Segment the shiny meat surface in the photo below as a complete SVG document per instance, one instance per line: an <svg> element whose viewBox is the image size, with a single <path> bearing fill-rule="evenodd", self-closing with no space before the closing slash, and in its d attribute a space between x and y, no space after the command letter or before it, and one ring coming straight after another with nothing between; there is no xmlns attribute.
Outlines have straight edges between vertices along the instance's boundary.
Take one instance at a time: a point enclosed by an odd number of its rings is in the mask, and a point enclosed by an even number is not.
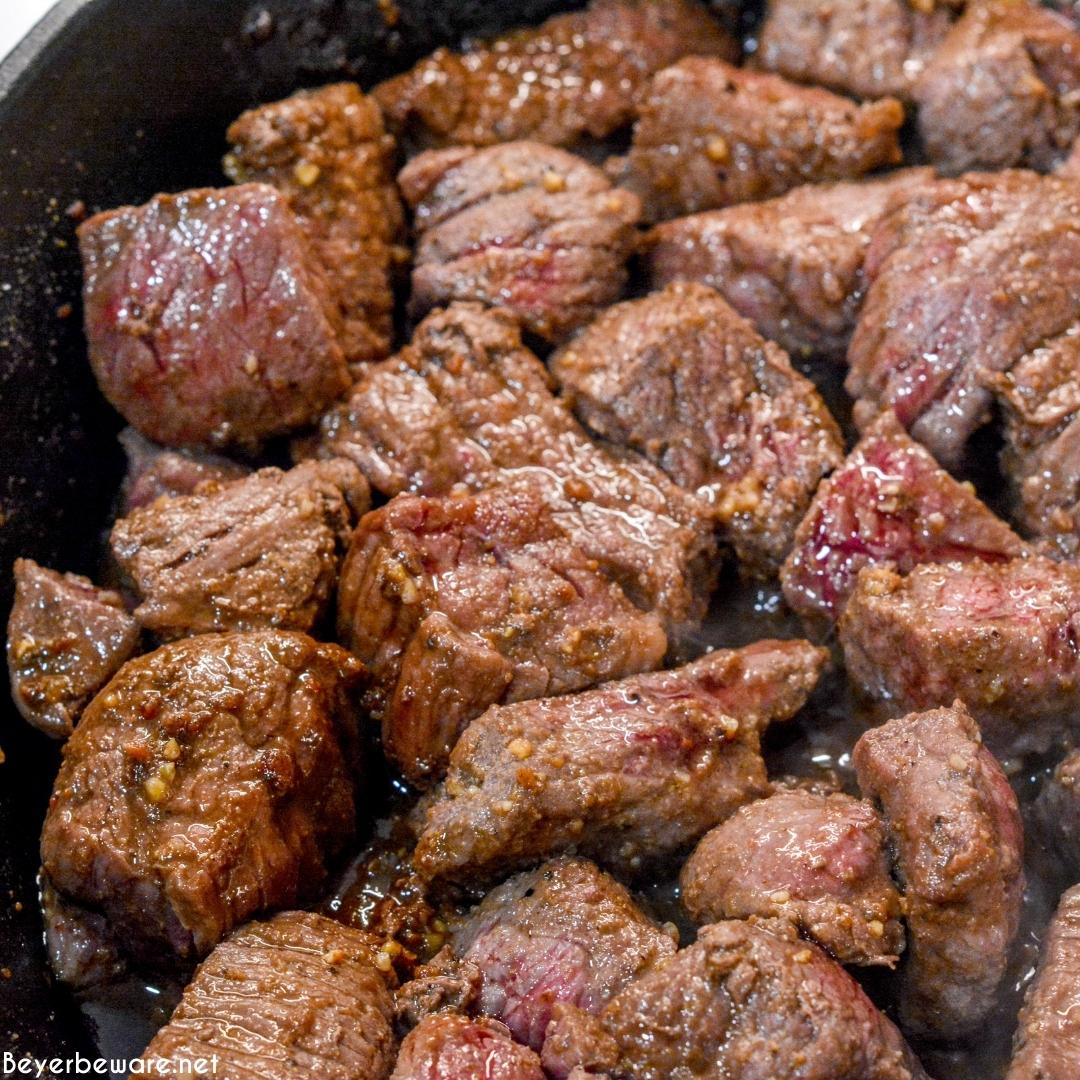
<svg viewBox="0 0 1080 1080"><path fill-rule="evenodd" d="M1060 869L1060 877L1070 881L1080 879L1080 750L1071 750L1055 767L1050 775L1044 779L1035 803L1035 817L1041 836L1049 849L1050 856Z"/></svg>
<svg viewBox="0 0 1080 1080"><path fill-rule="evenodd" d="M506 1028L499 1022L483 1018L475 1019L450 1013L427 1017L404 1039L391 1080L546 1080L539 1057L529 1048L514 1042Z"/></svg>

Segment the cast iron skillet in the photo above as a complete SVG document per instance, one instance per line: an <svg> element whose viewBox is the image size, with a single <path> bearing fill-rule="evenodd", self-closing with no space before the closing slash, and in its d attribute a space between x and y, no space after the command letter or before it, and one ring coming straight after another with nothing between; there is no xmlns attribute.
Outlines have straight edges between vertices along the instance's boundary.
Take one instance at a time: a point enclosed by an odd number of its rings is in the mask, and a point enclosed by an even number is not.
<svg viewBox="0 0 1080 1080"><path fill-rule="evenodd" d="M0 618L5 626L11 598L11 560L21 554L58 568L92 573L111 495L119 482L121 462L114 438L119 422L95 389L86 361L78 300L79 270L69 206L79 199L91 210L144 201L157 191L224 183L219 166L227 123L244 108L303 86L349 76L368 86L436 47L542 18L573 3L548 0L269 0L252 6L251 0L62 0L0 67ZM0 769L0 1051L46 1055L94 1054L94 1039L71 1000L50 983L36 898L39 831L57 762L56 749L17 717L5 687L0 696L0 744L7 757Z"/></svg>

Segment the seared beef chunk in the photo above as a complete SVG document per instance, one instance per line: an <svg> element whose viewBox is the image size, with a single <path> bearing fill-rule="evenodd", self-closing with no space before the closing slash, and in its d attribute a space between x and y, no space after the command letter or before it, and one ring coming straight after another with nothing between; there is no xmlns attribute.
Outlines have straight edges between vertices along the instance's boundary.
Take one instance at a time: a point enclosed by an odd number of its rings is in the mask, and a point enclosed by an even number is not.
<svg viewBox="0 0 1080 1080"><path fill-rule="evenodd" d="M851 368L846 385L853 397L862 398L862 417L876 407L892 406L903 424L947 466L960 461L968 436L987 419L993 391L987 386L993 373L1006 371L1031 350L1067 330L1076 320L1080 293L1080 185L1067 179L1013 171L994 174L976 174L926 185L886 217L875 234L864 264L870 286L849 350Z"/></svg>
<svg viewBox="0 0 1080 1080"><path fill-rule="evenodd" d="M640 911L624 887L584 859L560 858L511 879L491 892L454 936L454 954L481 971L478 1011L503 1021L517 1040L540 1050L556 1003L568 1003L596 1015L630 982L675 952L675 942Z"/></svg>
<svg viewBox="0 0 1080 1080"><path fill-rule="evenodd" d="M631 122L637 100L651 74L691 52L735 60L739 46L696 0L593 0L585 11L556 16L539 26L516 31L459 55L441 48L408 72L380 84L374 91L391 127L421 146L486 145L529 138L555 145L572 145L587 136L601 140Z"/></svg>
<svg viewBox="0 0 1080 1080"><path fill-rule="evenodd" d="M34 726L57 739L69 736L85 705L135 651L139 641L139 625L126 611L120 594L95 587L89 579L75 574L62 574L43 567L28 559L17 559L14 564L15 594L7 629L7 662L12 698L21 715Z"/></svg>
<svg viewBox="0 0 1080 1080"><path fill-rule="evenodd" d="M896 855L906 906L908 945L901 973L901 1019L907 1028L925 1035L953 1038L975 1031L994 1009L994 993L1005 969L1009 947L1018 927L1024 883L1022 869L1023 832L1016 798L998 762L982 743L979 728L960 701L951 707L907 716L866 732L857 743L852 756L862 791L881 804Z"/></svg>
<svg viewBox="0 0 1080 1080"><path fill-rule="evenodd" d="M337 646L318 644L302 634L272 631L246 634L204 635L174 643L127 663L91 703L66 746L42 833L41 854L45 874L64 900L106 917L109 927L127 953L139 962L157 964L204 954L232 928L260 910L293 904L318 888L325 876L327 862L349 842L354 825L355 709L351 696L363 666Z"/></svg>
<svg viewBox="0 0 1080 1080"><path fill-rule="evenodd" d="M912 168L865 181L802 185L777 198L693 215L658 225L645 239L647 270L654 287L678 280L698 281L713 287L764 336L797 355L815 354L828 359L843 359L863 296L862 264L874 228L889 205L933 178L932 170Z"/></svg>
<svg viewBox="0 0 1080 1080"><path fill-rule="evenodd" d="M918 566L905 578L887 568L863 569L838 626L849 677L866 696L892 712L939 707L961 698L975 716L989 744L1002 756L1046 750L1062 730L1073 724L1080 701L1080 567L1055 563L1041 557L991 565L982 561Z"/></svg>
<svg viewBox="0 0 1080 1080"><path fill-rule="evenodd" d="M366 704L382 725L384 750L416 785L439 778L449 753L465 725L492 704L572 692L615 678L659 667L668 648L660 616L636 608L602 563L585 551L574 538L588 523L572 510L563 510L551 499L549 479L537 472L477 494L431 498L402 495L361 519L343 568L339 593L338 637L372 668L373 685Z"/></svg>
<svg viewBox="0 0 1080 1080"><path fill-rule="evenodd" d="M514 1042L504 1025L490 1019L473 1019L449 1013L427 1017L404 1039L391 1080L545 1080L538 1056L529 1048Z"/></svg>
<svg viewBox="0 0 1080 1080"><path fill-rule="evenodd" d="M141 624L164 639L212 631L276 628L310 631L328 608L356 512L364 513L369 503L367 484L351 461L339 460L305 462L286 472L270 467L241 480L185 496L164 497L115 522L110 541L116 561L133 582L141 602L134 613Z"/></svg>
<svg viewBox="0 0 1080 1080"><path fill-rule="evenodd" d="M1040 963L1033 982L1029 986L1024 1006L1019 1017L1014 1056L1006 1080L1072 1080L1080 1074L1080 886L1074 886L1063 894L1043 942Z"/></svg>
<svg viewBox="0 0 1080 1080"><path fill-rule="evenodd" d="M336 333L337 316L327 281L286 199L268 185L248 184L230 189L189 191L178 195L158 195L143 207L124 207L91 217L78 228L84 271L85 324L91 363L102 392L132 426L149 438L168 446L253 445L311 422L348 387L348 372Z"/></svg>
<svg viewBox="0 0 1080 1080"><path fill-rule="evenodd" d="M827 653L802 641L766 641L738 650L719 650L678 669L626 679L584 694L490 709L468 727L451 755L449 776L428 806L413 860L419 872L429 877L482 878L573 847L604 864L632 873L649 860L687 846L745 802L768 793L766 775L759 749L760 734L770 721L791 717L804 703L824 667Z"/></svg>
<svg viewBox="0 0 1080 1080"><path fill-rule="evenodd" d="M303 1080L316 1076L324 1080L382 1080L390 1074L396 1046L391 1026L392 1007L389 989L373 963L371 940L367 935L315 914L288 911L266 922L252 922L218 946L200 966L167 1025L153 1039L142 1058L144 1062L162 1061L176 1072L200 1059L216 1061L215 1074L223 1078L258 1077L262 1080Z"/></svg>
<svg viewBox="0 0 1080 1080"><path fill-rule="evenodd" d="M1025 544L981 502L969 486L956 481L938 465L930 454L906 434L889 410L872 424L841 467L820 485L810 509L797 529L794 547L781 572L785 598L790 607L803 616L838 619L863 567L887 564L905 574L921 563L971 560L1002 561L1025 554Z"/></svg>
<svg viewBox="0 0 1080 1080"><path fill-rule="evenodd" d="M660 466L677 483L696 492L711 509L724 537L732 543L744 569L759 576L772 577L786 554L819 480L843 459L840 432L812 383L794 371L784 351L764 339L712 289L694 283L676 283L657 293L612 307L555 355L552 366L569 402L582 420L605 438L640 451Z"/></svg>
<svg viewBox="0 0 1080 1080"><path fill-rule="evenodd" d="M872 806L842 793L819 794L803 789L783 790L746 805L703 838L683 868L680 878L683 905L699 924L730 918L775 917L785 919L844 963L894 965L903 944L899 897L891 879L885 852L885 830Z"/></svg>
<svg viewBox="0 0 1080 1080"><path fill-rule="evenodd" d="M1023 530L1031 536L1051 540L1067 558L1080 555L1080 324L1073 324L1066 332L1035 349L996 381L1006 420L1006 444L1002 464L1016 487L1017 517Z"/></svg>
<svg viewBox="0 0 1080 1080"><path fill-rule="evenodd" d="M976 168L995 169L1024 164L1046 170L1063 160L1080 129L1080 37L1070 20L1032 0L973 0L929 61L914 86L913 96L918 106L919 131L930 159L945 171L957 173Z"/></svg>
<svg viewBox="0 0 1080 1080"><path fill-rule="evenodd" d="M561 340L619 297L627 281L626 262L635 247L640 204L636 196L612 187L602 171L565 151L534 142L517 142L478 150L460 147L423 153L406 166L399 178L405 198L414 211L414 225L418 240L412 275L411 311L417 316L452 300L473 300L507 308L531 331L550 340Z"/></svg>
<svg viewBox="0 0 1080 1080"><path fill-rule="evenodd" d="M926 1080L923 1071L898 1030L874 1005L844 969L782 924L767 927L731 920L702 928L695 943L646 973L615 997L600 1017L610 1059L601 1058L606 1043L580 1022L576 1028L585 1039L576 1055L573 1036L563 1037L569 1014L565 1012L548 1036L565 1044L559 1057L563 1066L576 1059L594 1060L618 1080L668 1080L679 1076L708 1080Z"/></svg>
<svg viewBox="0 0 1080 1080"><path fill-rule="evenodd" d="M861 105L822 89L801 87L774 75L736 68L722 61L692 56L654 76L640 104L629 156L609 162L609 172L643 200L645 220L654 222L681 215L779 195L801 184L858 177L902 159L896 133L905 119L902 105L892 98Z"/></svg>
<svg viewBox="0 0 1080 1080"><path fill-rule="evenodd" d="M1080 878L1080 750L1073 750L1056 766L1051 776L1044 781L1035 803L1035 817L1053 859L1063 870L1062 876L1071 881Z"/></svg>
<svg viewBox="0 0 1080 1080"><path fill-rule="evenodd" d="M588 556L609 568L640 606L660 613L668 633L677 639L699 622L713 575L714 549L707 508L646 461L598 447L585 433L566 405L553 395L547 371L537 357L522 345L519 328L507 312L485 310L474 304L456 303L424 320L411 341L395 358L373 368L354 388L350 400L324 418L318 454L352 458L377 489L392 495L406 490L433 496L457 489L485 490L524 472L532 484L546 483L549 506Z"/></svg>
<svg viewBox="0 0 1080 1080"><path fill-rule="evenodd" d="M768 0L766 18L760 30L756 60L760 66L798 82L815 83L853 96L873 98L888 95L910 100L912 85L948 30L954 16L948 3L920 0L806 0Z"/></svg>
<svg viewBox="0 0 1080 1080"><path fill-rule="evenodd" d="M230 126L227 136L233 146L225 161L226 172L236 181L267 182L285 194L325 271L331 298L338 311L341 347L349 364L381 359L390 353L394 300L391 283L396 244L403 232L403 211L393 179L394 139L385 133L381 111L373 99L366 98L354 84L342 83L302 92L244 113Z"/></svg>
<svg viewBox="0 0 1080 1080"><path fill-rule="evenodd" d="M83 990L116 981L128 973L127 960L105 916L65 902L45 877L39 886L48 959L56 980L74 989Z"/></svg>

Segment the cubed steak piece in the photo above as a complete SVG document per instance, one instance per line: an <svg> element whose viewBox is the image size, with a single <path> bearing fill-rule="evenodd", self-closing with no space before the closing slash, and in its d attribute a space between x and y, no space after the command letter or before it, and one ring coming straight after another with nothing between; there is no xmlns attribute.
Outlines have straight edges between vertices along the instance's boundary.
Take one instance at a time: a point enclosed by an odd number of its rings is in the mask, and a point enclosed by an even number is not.
<svg viewBox="0 0 1080 1080"><path fill-rule="evenodd" d="M970 3L926 64L913 89L921 138L929 158L945 172L958 173L975 168L996 169L1020 165L1049 170L1062 161L1080 130L1080 36L1071 20L1033 0L979 0Z"/></svg>
<svg viewBox="0 0 1080 1080"><path fill-rule="evenodd" d="M519 30L479 45L462 55L441 48L407 72L377 85L374 92L392 129L417 146L484 145L527 139L569 147L588 137L601 140L630 123L637 100L650 75L687 54L707 54L734 61L740 52L737 43L697 0L593 0L584 11L555 16L539 26Z"/></svg>
<svg viewBox="0 0 1080 1080"><path fill-rule="evenodd" d="M1080 750L1072 750L1057 765L1050 776L1045 778L1035 801L1033 818L1059 872L1058 877L1072 882L1080 878Z"/></svg>
<svg viewBox="0 0 1080 1080"><path fill-rule="evenodd" d="M798 86L776 75L737 68L720 60L692 56L660 72L651 80L639 106L631 149L625 158L611 159L607 168L619 184L642 197L645 221L654 222L677 216L777 196L801 184L854 178L903 160L897 136L904 119L903 106L892 97L861 105L822 89Z"/></svg>
<svg viewBox="0 0 1080 1080"><path fill-rule="evenodd" d="M861 421L883 406L892 407L902 423L948 467L960 462L969 435L990 417L993 375L1009 370L1019 359L1076 323L1080 302L1080 186L1071 180L1016 170L939 181L925 185L887 215L876 231L864 263L869 287L850 346L847 390L860 401L856 415Z"/></svg>
<svg viewBox="0 0 1080 1080"><path fill-rule="evenodd" d="M743 569L754 576L773 577L790 548L797 527L821 478L841 462L844 453L839 429L812 383L793 369L784 350L765 340L714 289L694 283L675 283L656 293L612 307L556 354L551 366L567 400L583 422L606 439L645 454L681 486L694 491L711 510L723 538L732 544Z"/></svg>
<svg viewBox="0 0 1080 1080"><path fill-rule="evenodd" d="M451 1013L428 1016L403 1040L391 1080L546 1080L539 1058L533 1050L514 1041L503 1024L489 1019L474 1019Z"/></svg>
<svg viewBox="0 0 1080 1080"><path fill-rule="evenodd" d="M694 943L634 981L611 1001L592 1032L585 1024L575 1025L585 1038L576 1055L573 1034L564 1041L562 1030L572 1015L565 1009L547 1038L566 1043L559 1058L564 1067L578 1057L601 1064L614 1080L665 1080L690 1076L704 1080L926 1080L925 1073L895 1026L879 1012L854 979L816 946L799 939L791 927L758 925L741 921L726 921L703 927ZM607 1034L609 1059L596 1061Z"/></svg>
<svg viewBox="0 0 1080 1080"><path fill-rule="evenodd" d="M1049 540L1067 559L1080 555L1080 323L1073 324L1062 334L1031 351L995 382L1005 419L1006 444L1001 463L1013 486L1015 498L1014 512L1022 530L1032 537Z"/></svg>
<svg viewBox="0 0 1080 1080"><path fill-rule="evenodd" d="M798 82L816 84L861 98L875 98L889 95L910 101L913 84L955 19L954 4L922 0L808 0L769 0L755 55L757 65Z"/></svg>
<svg viewBox="0 0 1080 1080"><path fill-rule="evenodd" d="M761 733L771 721L788 719L804 704L825 666L827 653L803 641L763 641L739 650L718 650L680 668L626 679L583 694L489 709L469 726L451 754L448 778L428 803L414 857L414 865L425 877L467 880L518 867L572 848L625 873L637 873L651 861L686 847L744 803L769 793L759 746Z"/></svg>
<svg viewBox="0 0 1080 1080"><path fill-rule="evenodd" d="M268 921L250 923L215 948L197 970L168 1024L157 1033L140 1060L151 1070L168 1069L180 1074L201 1060L215 1065L209 1074L228 1078L258 1077L262 1080L386 1080L393 1065L396 1043L392 1028L392 1001L390 991L374 963L370 936L313 913L285 912Z"/></svg>
<svg viewBox="0 0 1080 1080"><path fill-rule="evenodd" d="M280 190L287 198L325 272L330 296L338 311L339 340L347 362L354 364L385 358L390 352L394 302L391 276L404 230L403 208L393 178L395 143L386 133L379 105L349 82L298 92L285 100L263 105L242 114L229 128L226 136L233 145L223 164L228 175L236 182L264 182Z"/></svg>
<svg viewBox="0 0 1080 1080"><path fill-rule="evenodd" d="M62 574L41 566L29 559L16 559L14 566L15 595L7 626L6 654L12 699L20 714L33 726L59 740L70 735L85 705L132 655L139 644L139 626L125 608L121 594L96 587L89 579L72 573Z"/></svg>
<svg viewBox="0 0 1080 1080"><path fill-rule="evenodd" d="M905 574L921 563L981 560L998 563L1026 554L1026 544L982 503L969 485L959 483L939 466L929 452L907 435L890 410L885 412L869 427L841 467L823 481L796 533L793 549L780 573L787 605L806 618L838 619L863 567L887 564Z"/></svg>
<svg viewBox="0 0 1080 1080"><path fill-rule="evenodd" d="M871 805L843 793L822 794L795 787L749 803L702 838L680 874L682 904L698 924L730 919L756 917L785 919L843 963L894 965L903 947L900 898L890 876L883 823Z"/></svg>
<svg viewBox="0 0 1080 1080"><path fill-rule="evenodd" d="M404 195L413 212L417 243L412 274L410 310L416 317L452 300L472 300L507 308L534 334L557 342L621 296L627 280L626 262L636 246L640 202L634 194L613 188L601 170L560 149L533 142L516 142L482 149L454 148L424 152L408 164L398 178Z"/></svg>
<svg viewBox="0 0 1080 1080"><path fill-rule="evenodd" d="M642 913L624 887L583 858L560 858L513 878L491 892L453 935L453 952L463 963L475 965L481 976L477 1005L480 1012L504 1022L517 1040L540 1051L556 1003L574 1005L591 1014L599 1014L609 1001L630 982L676 951L675 941Z"/></svg>
<svg viewBox="0 0 1080 1080"><path fill-rule="evenodd" d="M232 928L259 911L294 904L312 894L324 880L328 863L350 840L354 826L354 788L357 772L355 691L363 666L338 646L319 644L302 634L268 631L246 634L202 635L176 642L127 663L90 704L65 748L40 840L44 873L64 901L104 916L117 943L134 961L157 966L204 955Z"/></svg>
<svg viewBox="0 0 1080 1080"><path fill-rule="evenodd" d="M979 727L959 701L951 707L910 715L866 732L854 746L853 760L862 793L880 803L896 855L896 864L906 905L907 948L901 972L900 1015L904 1029L928 1036L953 1040L978 1029L995 1008L995 991L1005 970L1010 946L1018 928L1023 889L1023 829L1015 796L998 762L982 742Z"/></svg>
<svg viewBox="0 0 1080 1080"><path fill-rule="evenodd" d="M960 697L976 718L987 741L1001 757L1047 750L1060 734L1074 725L1080 694L1080 567L1036 557L994 564L976 560L965 563L922 564L904 578L887 567L863 569L839 623L839 636L849 677L863 695L890 712L941 707Z"/></svg>
<svg viewBox="0 0 1080 1080"><path fill-rule="evenodd" d="M636 608L608 569L575 541L583 521L570 521L549 496L548 480L538 472L480 493L433 498L402 495L360 520L342 571L338 609L338 638L370 666L373 678L366 705L382 725L383 748L414 784L426 784L442 775L450 751L466 724L490 705L577 691L617 677L658 668L669 646L659 615Z"/></svg>
<svg viewBox="0 0 1080 1080"><path fill-rule="evenodd" d="M1020 1013L1014 1044L1014 1055L1005 1080L1071 1080L1080 1074L1080 884L1069 889L1063 894L1043 941L1040 962Z"/></svg>
<svg viewBox="0 0 1080 1080"><path fill-rule="evenodd" d="M249 184L227 189L204 189L158 196L142 207L126 207L97 214L77 229L84 270L85 325L91 365L103 394L131 425L148 438L168 446L237 445L249 447L312 422L349 386L348 371L337 337L338 318L327 280L286 198L267 185Z"/></svg>
<svg viewBox="0 0 1080 1080"><path fill-rule="evenodd" d="M635 455L600 447L588 437L565 403L555 397L545 365L522 344L520 328L509 313L456 302L422 321L409 345L392 359L370 368L345 403L325 416L315 452L320 456L344 456L354 461L378 490L391 495L405 491L436 496L463 488L481 492L524 473L531 484L547 484L546 499L583 550L614 573L640 607L658 611L670 636L677 641L698 627L716 571L713 528L705 506L654 466Z"/></svg>
<svg viewBox="0 0 1080 1080"><path fill-rule="evenodd" d="M110 539L115 560L133 584L140 602L134 613L141 625L163 639L216 631L277 628L307 632L315 627L329 606L355 518L368 509L369 489L357 467L345 459L305 462L287 471L267 467L245 478L189 495L163 497L115 522Z"/></svg>
<svg viewBox="0 0 1080 1080"><path fill-rule="evenodd" d="M660 224L648 233L644 241L647 276L655 288L677 280L697 281L714 288L763 335L798 356L814 355L829 360L843 360L864 293L863 262L874 228L892 201L899 201L935 176L929 168L912 168L861 181L801 185L780 197L696 214Z"/></svg>

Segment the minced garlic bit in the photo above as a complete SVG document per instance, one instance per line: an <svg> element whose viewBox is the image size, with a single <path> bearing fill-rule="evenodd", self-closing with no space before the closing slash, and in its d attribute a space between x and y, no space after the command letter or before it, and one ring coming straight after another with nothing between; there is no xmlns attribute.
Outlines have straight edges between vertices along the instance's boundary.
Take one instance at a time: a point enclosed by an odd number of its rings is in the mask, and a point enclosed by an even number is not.
<svg viewBox="0 0 1080 1080"><path fill-rule="evenodd" d="M808 963L812 959L813 953L808 949L804 949L794 955L793 959L798 963L803 964Z"/></svg>
<svg viewBox="0 0 1080 1080"><path fill-rule="evenodd" d="M720 164L729 160L730 156L730 148L726 139L723 136L717 135L710 138L706 144L706 156L715 163Z"/></svg>
<svg viewBox="0 0 1080 1080"><path fill-rule="evenodd" d="M296 181L303 187L311 187L319 178L321 171L318 165L305 160L301 160L296 163L293 170Z"/></svg>
<svg viewBox="0 0 1080 1080"><path fill-rule="evenodd" d="M786 890L777 890L770 895L771 902L775 904L787 904L791 898L790 893Z"/></svg>
<svg viewBox="0 0 1080 1080"><path fill-rule="evenodd" d="M512 756L519 760L526 760L533 754L533 746L528 740L521 738L514 738L508 745L508 749Z"/></svg>
<svg viewBox="0 0 1080 1080"><path fill-rule="evenodd" d="M542 182L545 191L552 194L563 192L567 186L565 177L553 170L548 169L543 175Z"/></svg>
<svg viewBox="0 0 1080 1080"><path fill-rule="evenodd" d="M171 738L166 742L161 754L167 761L174 762L178 760L181 754L181 746L175 738Z"/></svg>
<svg viewBox="0 0 1080 1080"><path fill-rule="evenodd" d="M871 935L876 938L881 938L884 933L884 925L879 919L874 919L867 922L867 927Z"/></svg>
<svg viewBox="0 0 1080 1080"><path fill-rule="evenodd" d="M144 789L147 797L151 802L156 803L160 802L165 796L167 792L167 785L161 777L155 775L148 778L144 783Z"/></svg>
<svg viewBox="0 0 1080 1080"><path fill-rule="evenodd" d="M340 948L335 948L325 952L322 956L323 962L330 966L335 966L341 964L347 957L346 952Z"/></svg>

